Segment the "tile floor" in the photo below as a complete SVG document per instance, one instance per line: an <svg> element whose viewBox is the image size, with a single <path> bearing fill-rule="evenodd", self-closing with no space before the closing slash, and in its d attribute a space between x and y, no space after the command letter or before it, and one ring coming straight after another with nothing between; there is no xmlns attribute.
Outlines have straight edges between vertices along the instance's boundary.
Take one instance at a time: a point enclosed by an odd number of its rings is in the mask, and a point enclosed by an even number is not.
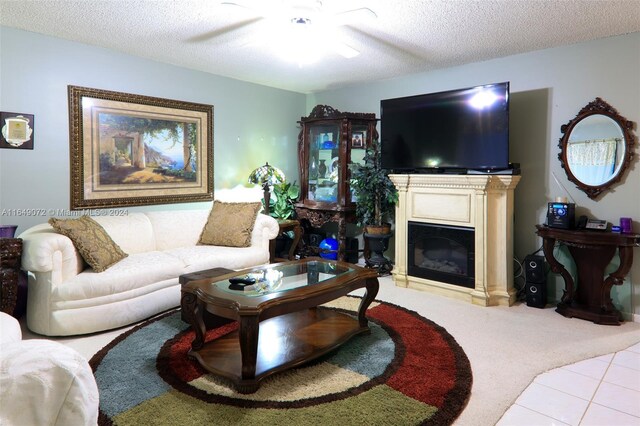
<svg viewBox="0 0 640 426"><path fill-rule="evenodd" d="M640 426L640 343L623 351L586 360L549 371L538 376L519 397L498 422L496 426L543 426L547 425L598 426Z"/></svg>

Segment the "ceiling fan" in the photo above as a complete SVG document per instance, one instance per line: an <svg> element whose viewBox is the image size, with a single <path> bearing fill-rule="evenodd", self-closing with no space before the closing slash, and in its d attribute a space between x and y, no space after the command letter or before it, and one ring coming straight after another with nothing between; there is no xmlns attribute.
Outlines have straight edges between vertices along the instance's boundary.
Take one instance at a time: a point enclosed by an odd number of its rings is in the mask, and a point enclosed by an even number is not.
<svg viewBox="0 0 640 426"><path fill-rule="evenodd" d="M284 57L296 61L301 65L313 62L328 51L336 53L346 58L352 58L359 55L359 51L342 40L338 28L347 25L359 24L378 17L371 8L363 7L335 12L324 7L321 1L313 0L248 1L235 2L227 1L219 1L219 6L225 8L238 8L246 10L249 19L216 32L210 33L211 37L257 24L263 24L255 27L256 32L250 45L268 45Z"/></svg>

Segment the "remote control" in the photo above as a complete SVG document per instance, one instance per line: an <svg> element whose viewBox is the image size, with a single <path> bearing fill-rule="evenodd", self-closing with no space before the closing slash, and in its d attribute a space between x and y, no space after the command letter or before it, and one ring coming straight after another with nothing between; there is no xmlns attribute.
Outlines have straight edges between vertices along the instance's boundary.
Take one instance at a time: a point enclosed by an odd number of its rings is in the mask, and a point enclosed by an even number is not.
<svg viewBox="0 0 640 426"><path fill-rule="evenodd" d="M253 284L256 282L255 278L254 278L246 276L244 277L234 277L229 279L230 284L245 284L245 285L249 284Z"/></svg>

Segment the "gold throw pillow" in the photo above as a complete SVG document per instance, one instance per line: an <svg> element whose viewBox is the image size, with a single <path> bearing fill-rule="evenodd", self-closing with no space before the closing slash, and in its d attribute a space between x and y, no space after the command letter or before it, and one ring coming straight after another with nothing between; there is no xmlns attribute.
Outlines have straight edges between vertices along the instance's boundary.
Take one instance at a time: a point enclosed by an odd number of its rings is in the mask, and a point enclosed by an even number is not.
<svg viewBox="0 0 640 426"><path fill-rule="evenodd" d="M251 243L251 236L254 224L258 213L261 208L261 202L247 202L231 203L214 201L210 214L201 234L198 245L213 245L235 247L248 247Z"/></svg>
<svg viewBox="0 0 640 426"><path fill-rule="evenodd" d="M50 218L48 222L53 227L55 231L70 238L85 261L96 272L102 272L119 261L128 256L111 238L107 233L102 226L86 215L76 219L64 219Z"/></svg>

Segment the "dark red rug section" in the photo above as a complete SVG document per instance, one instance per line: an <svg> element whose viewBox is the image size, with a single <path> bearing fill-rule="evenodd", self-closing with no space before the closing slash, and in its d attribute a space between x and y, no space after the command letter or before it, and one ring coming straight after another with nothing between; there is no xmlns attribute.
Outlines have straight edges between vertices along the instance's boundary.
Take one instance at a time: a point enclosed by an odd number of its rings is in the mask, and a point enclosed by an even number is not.
<svg viewBox="0 0 640 426"><path fill-rule="evenodd" d="M405 354L396 372L386 380L387 385L415 399L440 408L435 416L429 420L428 424L447 424L462 411L470 395L472 380L471 366L464 352L455 340L446 330L435 323L399 306L386 303L367 310L367 317L379 323L383 323L388 332L400 338L405 349Z"/></svg>
<svg viewBox="0 0 640 426"><path fill-rule="evenodd" d="M191 344L195 337L195 333L191 330L175 336L170 345L165 345L164 349L167 353L166 359L169 367L182 381L187 382L194 380L207 372L194 360L188 357L187 354L191 348ZM205 341L210 341L225 335L238 328L238 322L233 322L208 331L205 335Z"/></svg>

